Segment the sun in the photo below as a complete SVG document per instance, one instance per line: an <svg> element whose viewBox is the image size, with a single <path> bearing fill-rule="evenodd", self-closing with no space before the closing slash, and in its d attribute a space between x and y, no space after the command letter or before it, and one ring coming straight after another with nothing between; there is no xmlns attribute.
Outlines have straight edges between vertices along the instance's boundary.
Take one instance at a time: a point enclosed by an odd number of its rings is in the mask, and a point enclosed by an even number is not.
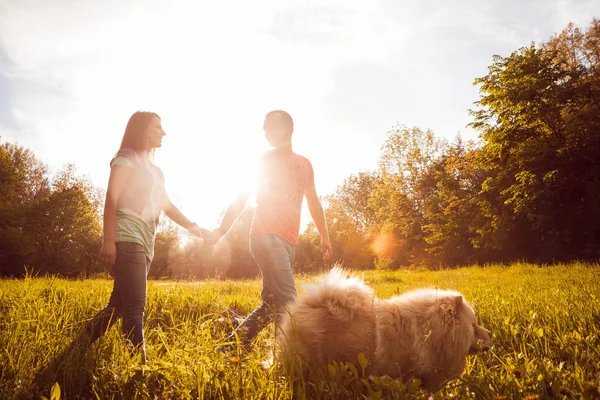
<svg viewBox="0 0 600 400"><path fill-rule="evenodd" d="M205 128L210 134L198 134L185 128L185 122L170 123L165 118L165 129L167 133L163 141L163 146L157 154L155 162L163 170L165 177L165 187L172 201L187 217L206 229L214 229L218 226L227 207L242 192L252 192L257 178L258 159L267 148L262 132L258 129L232 130L224 130L221 125ZM253 205L253 196L248 203ZM247 133L253 130L252 135Z"/></svg>

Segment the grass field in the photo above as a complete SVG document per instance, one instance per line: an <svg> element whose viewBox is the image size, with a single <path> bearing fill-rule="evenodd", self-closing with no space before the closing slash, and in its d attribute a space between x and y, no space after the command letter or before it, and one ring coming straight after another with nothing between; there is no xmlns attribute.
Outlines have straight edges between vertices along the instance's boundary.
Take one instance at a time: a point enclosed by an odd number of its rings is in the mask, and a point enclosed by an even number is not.
<svg viewBox="0 0 600 400"><path fill-rule="evenodd" d="M424 394L411 386L383 378L366 376L346 365L331 367L331 380L306 386L279 373L277 368L264 372L259 363L272 354L274 329L263 330L250 354L230 357L216 353L214 349L224 338L226 328L212 322L231 308L243 314L250 312L259 303L260 281L150 282L145 326L148 362L142 375L138 356L129 354L116 326L90 348L78 347L64 355L65 350L87 321L108 299L112 284L109 280L70 281L56 278L27 278L22 280L0 280L0 399L52 397L59 398L75 398L258 399L285 399L309 393L308 398L421 398ZM530 265L475 267L435 272L422 271L360 272L382 299L418 287L448 288L460 291L476 310L480 324L493 332L494 344L488 353L470 357L464 374L437 393L438 398L518 399L525 398L599 398L600 374L600 266L576 264L540 268ZM298 285L312 280L310 276L298 276Z"/></svg>

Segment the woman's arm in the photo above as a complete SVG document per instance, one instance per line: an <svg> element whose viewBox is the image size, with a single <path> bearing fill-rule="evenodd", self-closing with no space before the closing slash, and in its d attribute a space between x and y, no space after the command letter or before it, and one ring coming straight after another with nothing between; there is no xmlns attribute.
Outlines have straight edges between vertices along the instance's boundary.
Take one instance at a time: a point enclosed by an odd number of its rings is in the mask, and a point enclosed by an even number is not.
<svg viewBox="0 0 600 400"><path fill-rule="evenodd" d="M113 165L111 169L104 207L103 242L100 252L99 257L102 262L109 267L114 264L116 257L115 235L116 231L116 212L118 200L132 172L131 168L120 165Z"/></svg>
<svg viewBox="0 0 600 400"><path fill-rule="evenodd" d="M163 204L163 210L166 215L174 222L182 227L188 231L197 225L191 221L186 217L183 214L171 201L167 194L165 192L165 200Z"/></svg>

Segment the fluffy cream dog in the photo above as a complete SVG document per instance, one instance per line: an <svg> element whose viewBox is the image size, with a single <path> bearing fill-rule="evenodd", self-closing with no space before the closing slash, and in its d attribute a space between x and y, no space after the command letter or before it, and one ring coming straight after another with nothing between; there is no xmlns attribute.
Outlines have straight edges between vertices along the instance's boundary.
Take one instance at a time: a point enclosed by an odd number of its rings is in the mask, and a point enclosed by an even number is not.
<svg viewBox="0 0 600 400"><path fill-rule="evenodd" d="M328 363L332 360L357 364L360 352L369 360L368 373L375 375L386 375L406 381L412 377L420 379L425 390L434 391L440 388L445 382L460 375L465 367L467 354L473 354L488 348L492 341L490 332L477 324L474 311L458 292L430 289L412 291L386 300L378 299L371 288L358 277L350 276L338 266L325 275L291 306L280 327L277 358L285 366L299 370L326 373Z"/></svg>

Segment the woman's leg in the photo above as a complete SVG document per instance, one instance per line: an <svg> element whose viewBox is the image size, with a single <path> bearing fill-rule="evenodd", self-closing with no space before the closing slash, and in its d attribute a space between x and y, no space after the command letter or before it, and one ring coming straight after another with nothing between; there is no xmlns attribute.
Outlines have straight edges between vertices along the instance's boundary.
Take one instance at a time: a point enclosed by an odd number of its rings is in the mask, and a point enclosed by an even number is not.
<svg viewBox="0 0 600 400"><path fill-rule="evenodd" d="M85 331L90 340L90 344L94 342L102 335L116 322L118 318L122 317L122 306L121 293L123 289L122 287L124 283L123 280L118 278L116 274L113 274L114 276L113 290L110 297L108 304L101 310L86 324ZM121 257L117 246L117 253L115 263L113 267L113 272L115 268L119 269L117 266L124 261L122 255Z"/></svg>
<svg viewBox="0 0 600 400"><path fill-rule="evenodd" d="M147 276L149 263L142 245L134 243L128 243L122 242L117 244L117 252L121 257L121 263L115 263L114 274L115 272L115 279L121 283L119 292L122 309L123 322L122 326L123 332L135 347L142 344L144 340L143 327L143 320L146 302Z"/></svg>

